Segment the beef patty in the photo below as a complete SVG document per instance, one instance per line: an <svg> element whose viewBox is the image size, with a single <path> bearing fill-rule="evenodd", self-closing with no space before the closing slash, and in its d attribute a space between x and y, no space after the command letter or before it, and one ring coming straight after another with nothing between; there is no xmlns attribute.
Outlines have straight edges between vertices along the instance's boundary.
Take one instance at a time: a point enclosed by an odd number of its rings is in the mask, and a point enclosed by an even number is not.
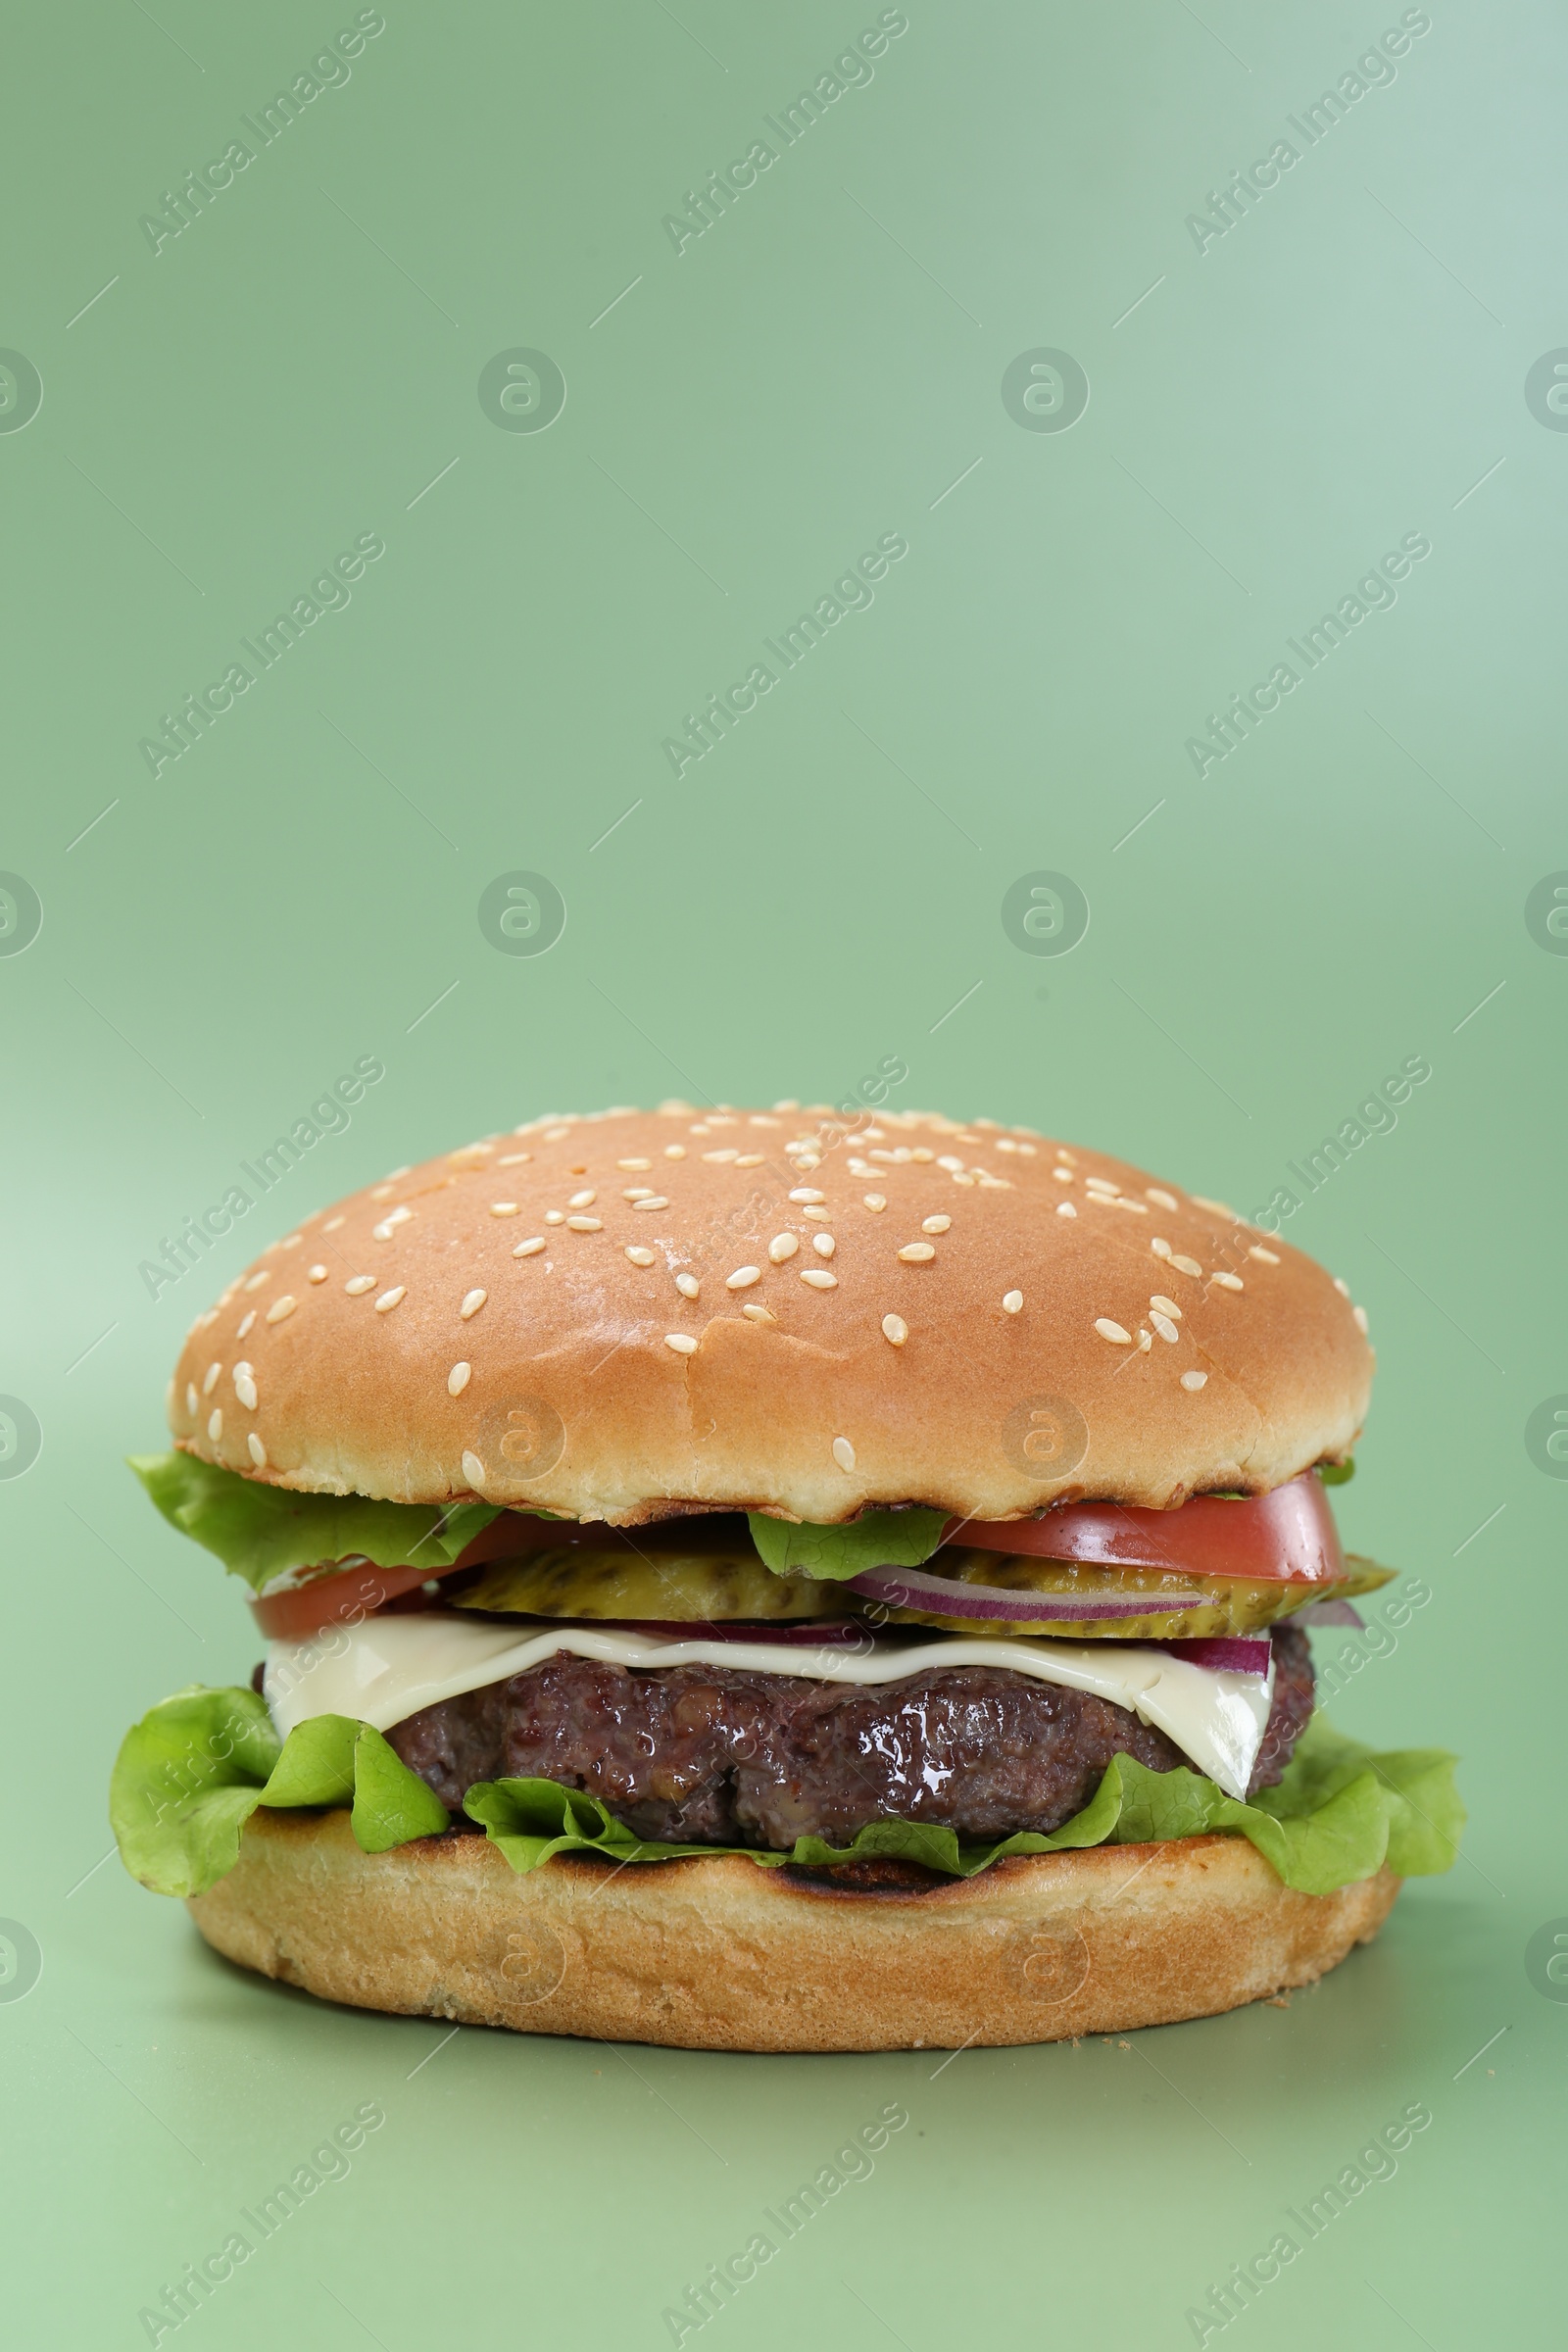
<svg viewBox="0 0 1568 2352"><path fill-rule="evenodd" d="M944 1666L872 1687L707 1665L641 1671L560 1653L525 1672L419 1711L386 1733L390 1743L455 1814L472 1784L501 1777L542 1777L592 1794L637 1835L655 1840L741 1844L787 1851L803 1834L847 1843L861 1826L886 1816L950 1827L966 1839L1054 1830L1088 1803L1107 1763L1118 1751L1158 1772L1190 1761L1166 1736L1107 1700L995 1666ZM1288 1626L1273 1634L1276 1675L1272 1708L1248 1792L1278 1782L1313 1706L1313 1675L1306 1636Z"/></svg>

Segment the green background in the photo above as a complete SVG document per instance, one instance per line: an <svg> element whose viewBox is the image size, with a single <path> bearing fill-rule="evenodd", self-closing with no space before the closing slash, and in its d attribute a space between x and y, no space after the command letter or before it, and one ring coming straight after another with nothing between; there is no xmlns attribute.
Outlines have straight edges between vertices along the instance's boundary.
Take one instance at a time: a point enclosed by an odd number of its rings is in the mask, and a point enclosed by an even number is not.
<svg viewBox="0 0 1568 2352"><path fill-rule="evenodd" d="M892 2099L910 2125L707 2330L733 2345L1193 2342L1185 2312L1414 2100L1433 2124L1234 2328L1258 2346L1557 2342L1563 2034L1526 1943L1568 1909L1560 1790L1563 1486L1526 1452L1526 1419L1568 1384L1560 1250L1563 960L1524 904L1568 858L1558 722L1566 440L1526 406L1528 369L1568 340L1564 21L1545 4L1431 10L1431 29L1231 231L1200 251L1186 219L1400 18L1367 5L931 6L717 223L677 254L662 219L877 19L831 3L400 7L352 69L159 253L139 224L354 13L92 4L16 23L3 111L10 195L1 340L40 371L42 410L0 441L8 717L0 859L42 899L41 934L0 966L6 1058L2 1387L38 1415L42 1455L0 1491L7 1562L3 1911L39 1940L41 1981L1 1987L9 2331L19 2344L145 2342L136 2315L365 2100L386 2126L190 2323L210 2346L662 2343L662 2311ZM160 1442L163 1383L190 1317L286 1221L394 1165L546 1110L653 1100L839 1100L889 1055L909 1066L892 1104L1034 1123L1252 1208L1407 1055L1433 1074L1287 1227L1366 1301L1382 1364L1375 1414L1340 1516L1351 1543L1426 1577L1434 1598L1335 1707L1360 1737L1460 1749L1473 1825L1455 1872L1409 1887L1382 1940L1293 2004L1073 2048L763 2060L514 2038L330 2010L229 1970L105 1856L104 1784L122 1726L183 1681L244 1679L256 1649L234 1588L154 1517L119 1458ZM137 1266L361 1054L387 1076L206 1268L151 1299ZM661 743L887 531L909 553L716 750L676 779ZM1411 531L1433 552L1240 749L1199 778L1185 741ZM364 531L387 552L182 759L153 776L137 744ZM514 868L550 876L568 920L547 956L498 955L475 917L486 884ZM1009 885L1039 868L1070 874L1093 913L1070 956L1021 954L999 913ZM568 390L547 432L500 431L476 395L485 363L519 345L548 353ZM1022 431L1000 396L1007 365L1040 346L1071 353L1092 392L1070 431Z"/></svg>

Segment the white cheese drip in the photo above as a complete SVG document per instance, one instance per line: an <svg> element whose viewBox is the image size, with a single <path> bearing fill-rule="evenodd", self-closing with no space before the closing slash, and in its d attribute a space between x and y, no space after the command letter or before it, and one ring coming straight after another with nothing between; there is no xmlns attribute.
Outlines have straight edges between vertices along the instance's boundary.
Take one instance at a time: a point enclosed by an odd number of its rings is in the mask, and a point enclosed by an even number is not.
<svg viewBox="0 0 1568 2352"><path fill-rule="evenodd" d="M263 1688L279 1737L313 1716L334 1712L386 1731L423 1708L518 1674L560 1651L641 1670L700 1663L863 1686L894 1682L934 1668L966 1665L1001 1667L1106 1698L1166 1734L1193 1763L1231 1796L1244 1797L1269 1714L1274 1681L1272 1659L1266 1677L1203 1668L1152 1646L1068 1642L1042 1638L957 1639L921 1642L882 1642L863 1651L757 1642L668 1640L572 1622L524 1631L444 1613L403 1613L370 1618L357 1628L326 1629L306 1642L270 1643Z"/></svg>

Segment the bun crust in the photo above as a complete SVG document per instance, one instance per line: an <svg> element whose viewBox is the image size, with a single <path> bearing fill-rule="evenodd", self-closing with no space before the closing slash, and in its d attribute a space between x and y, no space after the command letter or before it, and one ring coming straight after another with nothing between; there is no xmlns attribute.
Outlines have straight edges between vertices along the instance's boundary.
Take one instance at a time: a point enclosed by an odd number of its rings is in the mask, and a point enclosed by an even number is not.
<svg viewBox="0 0 1568 2352"><path fill-rule="evenodd" d="M899 1502L1000 1520L1085 1496L1165 1508L1206 1489L1262 1493L1353 1446L1367 1406L1373 1356L1348 1299L1315 1262L1224 1210L1117 1160L989 1123L891 1114L856 1131L818 1115L665 1109L547 1121L452 1152L355 1195L268 1249L189 1334L171 1390L172 1429L183 1449L284 1488L434 1503L476 1497L631 1526L684 1508L749 1508L824 1523Z"/></svg>
<svg viewBox="0 0 1568 2352"><path fill-rule="evenodd" d="M1029 2043L1207 2016L1314 1981L1381 1927L1401 1883L1388 1871L1323 1897L1291 1892L1245 1838L1216 1836L1005 1860L971 1880L859 1890L733 1856L613 1868L593 1857L561 1857L518 1877L484 1837L448 1833L370 1857L357 1847L344 1810L314 1817L261 1809L247 1825L236 1868L189 1906L207 1942L237 1963L343 2004L524 2031L724 2050L811 2051Z"/></svg>

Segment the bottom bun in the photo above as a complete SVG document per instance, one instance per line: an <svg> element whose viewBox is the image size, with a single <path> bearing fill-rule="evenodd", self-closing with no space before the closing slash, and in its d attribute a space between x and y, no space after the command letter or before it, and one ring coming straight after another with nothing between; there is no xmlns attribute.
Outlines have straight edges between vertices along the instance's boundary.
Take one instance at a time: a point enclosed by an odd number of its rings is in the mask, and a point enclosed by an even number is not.
<svg viewBox="0 0 1568 2352"><path fill-rule="evenodd" d="M248 1823L237 1866L189 1906L206 1940L231 1960L339 2003L522 2031L738 2051L817 2051L1031 2043L1212 2015L1317 1979L1383 1925L1401 1882L1387 1870L1325 1897L1291 1891L1244 1838L1218 1835L1007 1859L970 1880L932 1880L895 1864L830 1874L761 1867L736 1855L616 1867L591 1856L561 1856L521 1877L482 1836L448 1833L372 1856L356 1846L345 1810L313 1817L262 1810Z"/></svg>

